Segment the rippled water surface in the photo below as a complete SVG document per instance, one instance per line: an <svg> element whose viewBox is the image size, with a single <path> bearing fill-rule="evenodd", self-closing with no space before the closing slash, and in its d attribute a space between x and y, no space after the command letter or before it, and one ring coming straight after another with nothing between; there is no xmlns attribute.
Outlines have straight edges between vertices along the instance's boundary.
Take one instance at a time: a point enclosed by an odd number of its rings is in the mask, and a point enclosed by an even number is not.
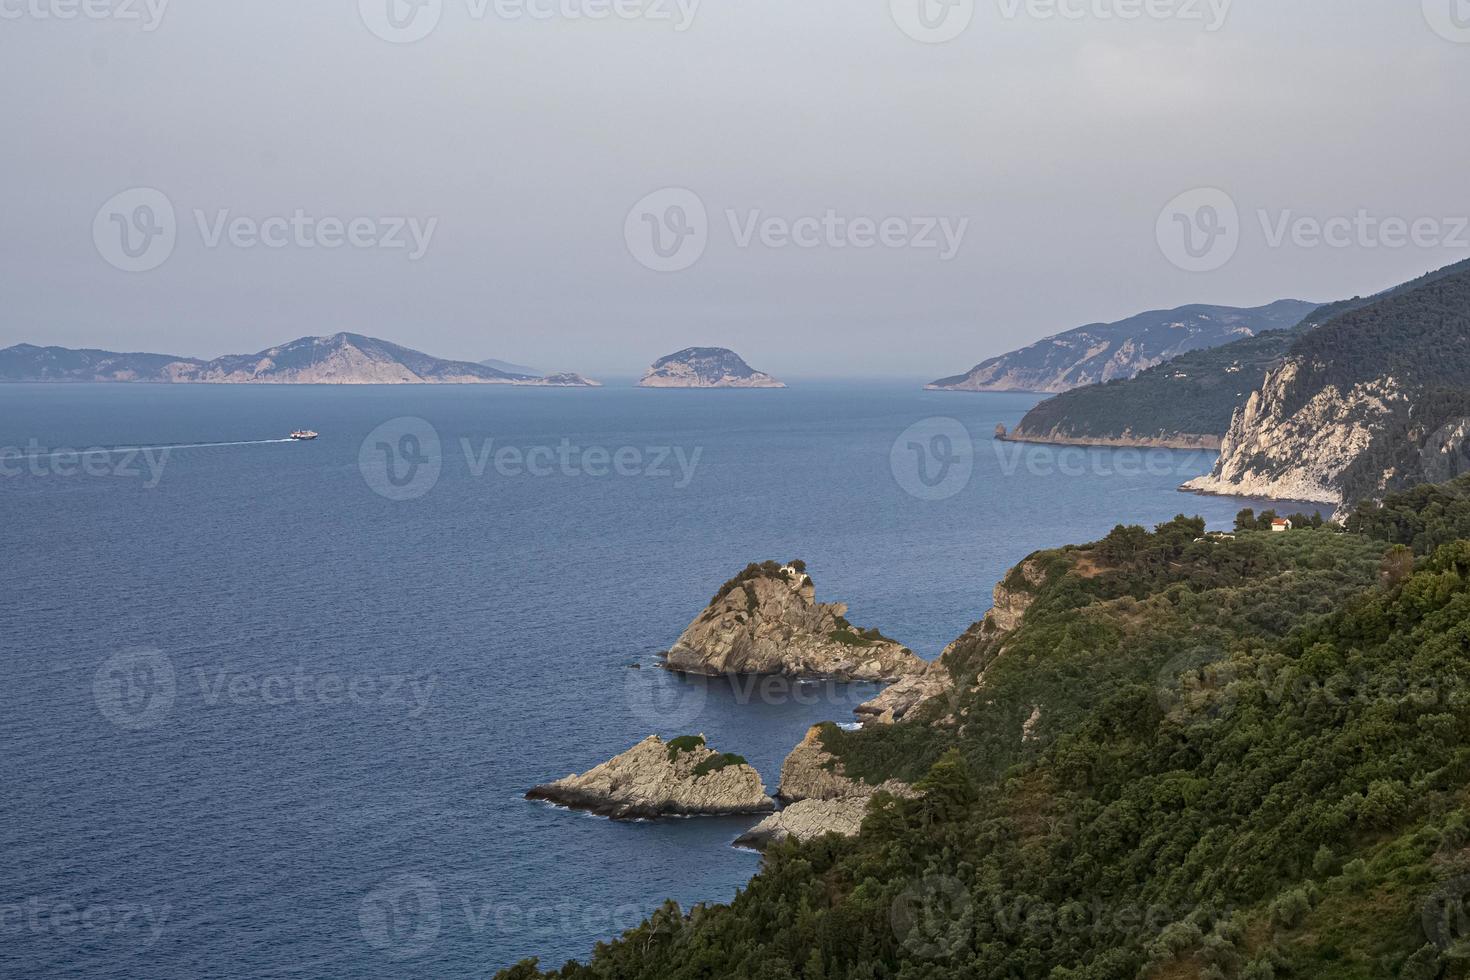
<svg viewBox="0 0 1470 980"><path fill-rule="evenodd" d="M929 658L986 611L994 581L1033 549L1096 538L1120 522L1156 523L1184 510L1226 525L1242 502L1183 496L1174 487L1208 468L1204 455L1035 450L992 443L994 425L1019 421L1033 395L952 396L892 383L815 383L762 392L433 388L0 386L5 684L0 722L0 975L22 977L482 977L525 956L581 957L671 896L684 904L729 900L758 867L758 857L728 847L750 819L617 824L523 801L526 787L594 765L651 733L704 732L715 747L747 756L774 790L781 760L814 721L847 719L872 688L744 689L680 681L650 667L722 582L750 560L805 558L823 599L848 601L856 624L878 626ZM87 472L58 449L171 445L180 449L91 457ZM313 443L273 442L299 426L322 432ZM970 479L959 433L975 440Z"/></svg>

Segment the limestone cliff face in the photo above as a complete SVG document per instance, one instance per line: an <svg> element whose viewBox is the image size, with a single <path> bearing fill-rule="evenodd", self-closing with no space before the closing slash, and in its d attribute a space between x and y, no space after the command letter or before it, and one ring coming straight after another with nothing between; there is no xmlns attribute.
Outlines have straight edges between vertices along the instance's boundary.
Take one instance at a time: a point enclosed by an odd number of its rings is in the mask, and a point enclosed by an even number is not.
<svg viewBox="0 0 1470 980"><path fill-rule="evenodd" d="M718 754L706 746L702 736L666 743L654 735L627 751L581 775L572 774L558 781L535 787L527 793L527 799L542 800L619 819L650 819L663 816L726 815L770 812L776 804L766 793L760 775L748 763Z"/></svg>
<svg viewBox="0 0 1470 980"><path fill-rule="evenodd" d="M1387 376L1355 384L1346 389L1331 384L1314 391L1301 391L1302 358L1293 358L1268 374L1264 384L1236 415L1213 472L1184 485L1184 489L1200 493L1247 496L1342 505L1343 497L1342 475L1370 445L1393 415L1407 407L1408 399L1397 380Z"/></svg>
<svg viewBox="0 0 1470 980"><path fill-rule="evenodd" d="M775 674L881 682L924 672L926 663L900 644L870 631L860 631L845 620L846 605L817 603L811 577L789 565L783 568L753 566L730 584L681 635L667 655L665 667L676 671L707 675Z"/></svg>
<svg viewBox="0 0 1470 980"><path fill-rule="evenodd" d="M1021 625L1025 613L1036 597L1025 588L1008 586L1017 573L1028 587L1039 585L1043 579L1043 571L1037 563L1027 560L994 588L992 608L985 617L948 646L939 659L928 665L922 673L905 678L885 689L879 696L853 709L864 726L893 724L915 716L916 710L940 699L953 699L955 692L954 674L959 656L963 652L968 669L975 671L975 651L979 650L980 673L975 675L974 685L983 680L983 669L1000 654L1004 637Z"/></svg>

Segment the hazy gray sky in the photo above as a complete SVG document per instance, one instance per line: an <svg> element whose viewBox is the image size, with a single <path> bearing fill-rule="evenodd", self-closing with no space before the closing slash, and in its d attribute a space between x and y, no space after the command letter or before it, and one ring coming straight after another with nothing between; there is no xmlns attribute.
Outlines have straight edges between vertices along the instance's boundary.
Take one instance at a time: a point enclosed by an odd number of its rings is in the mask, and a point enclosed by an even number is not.
<svg viewBox="0 0 1470 980"><path fill-rule="evenodd" d="M636 373L657 356L690 344L727 344L775 375L894 373L935 378L1070 326L1193 301L1253 305L1288 296L1321 301L1369 291L1469 256L1469 161L1470 1L1456 0L1055 0L861 0L544 0L260 0L231 4L154 0L0 0L4 301L0 346L22 341L207 356L260 349L298 336L352 329L453 358L497 358L600 375ZM1297 219L1354 218L1319 243ZM1193 254L1169 237L1195 234Z"/></svg>

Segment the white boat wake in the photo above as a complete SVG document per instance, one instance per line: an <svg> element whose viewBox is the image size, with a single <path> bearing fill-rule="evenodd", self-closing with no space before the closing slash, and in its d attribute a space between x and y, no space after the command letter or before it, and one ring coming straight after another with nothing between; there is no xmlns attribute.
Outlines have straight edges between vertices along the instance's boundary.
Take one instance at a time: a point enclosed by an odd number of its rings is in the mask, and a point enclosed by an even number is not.
<svg viewBox="0 0 1470 980"><path fill-rule="evenodd" d="M91 447L86 449L62 450L39 454L7 453L0 450L0 457L21 461L57 458L69 458L134 453L146 453L201 448L231 447L290 443L298 441L290 438L276 439L205 443L165 444L149 446L107 447Z"/></svg>

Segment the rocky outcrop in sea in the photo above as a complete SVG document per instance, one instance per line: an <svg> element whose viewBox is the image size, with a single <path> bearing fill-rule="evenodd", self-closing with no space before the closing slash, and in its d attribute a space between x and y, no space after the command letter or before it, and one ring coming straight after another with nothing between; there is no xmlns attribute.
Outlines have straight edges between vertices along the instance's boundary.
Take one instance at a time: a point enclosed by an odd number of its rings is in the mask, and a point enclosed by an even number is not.
<svg viewBox="0 0 1470 980"><path fill-rule="evenodd" d="M527 792L526 797L617 819L650 819L669 816L733 815L767 813L775 809L775 801L766 794L761 776L742 757L719 753L708 747L703 736L686 736L666 742L652 735L638 745L583 774L573 774L554 782L538 786Z"/></svg>
<svg viewBox="0 0 1470 980"><path fill-rule="evenodd" d="M874 630L862 630L846 620L847 607L839 603L816 603L814 583L800 562L782 566L769 562L751 566L724 586L709 605L681 635L666 656L665 667L675 671L713 676L778 674L806 678L830 678L845 681L889 682L923 672L927 665L906 647Z"/></svg>

